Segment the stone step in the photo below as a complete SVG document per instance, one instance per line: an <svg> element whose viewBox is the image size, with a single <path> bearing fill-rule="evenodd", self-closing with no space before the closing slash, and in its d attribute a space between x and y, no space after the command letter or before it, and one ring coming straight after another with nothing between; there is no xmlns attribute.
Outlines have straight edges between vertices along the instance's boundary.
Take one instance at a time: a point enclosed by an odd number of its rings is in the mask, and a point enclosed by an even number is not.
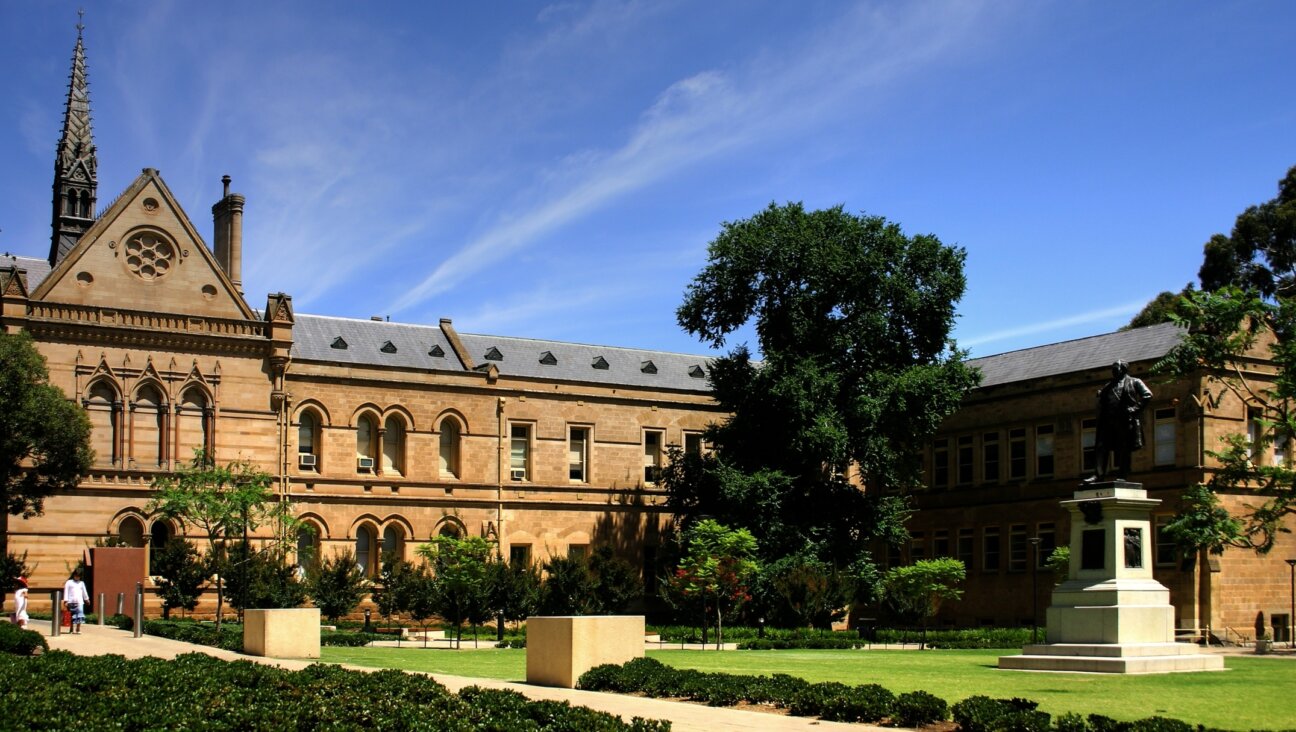
<svg viewBox="0 0 1296 732"><path fill-rule="evenodd" d="M1209 671L1224 670L1223 658L1207 654L1191 655L1123 657L1071 656L1049 655L1024 655L999 657L999 668L1009 670L1056 672L1143 674Z"/></svg>
<svg viewBox="0 0 1296 732"><path fill-rule="evenodd" d="M1091 644L1062 643L1026 645L1023 649L1023 655L1047 656L1067 656L1121 658L1185 656L1199 654L1199 649L1193 644L1168 642L1164 643Z"/></svg>

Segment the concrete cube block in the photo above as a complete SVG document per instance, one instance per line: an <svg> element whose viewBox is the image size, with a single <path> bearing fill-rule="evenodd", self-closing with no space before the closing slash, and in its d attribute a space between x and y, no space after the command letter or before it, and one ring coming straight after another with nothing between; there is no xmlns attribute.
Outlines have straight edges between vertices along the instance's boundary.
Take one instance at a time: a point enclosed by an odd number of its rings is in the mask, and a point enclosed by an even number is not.
<svg viewBox="0 0 1296 732"><path fill-rule="evenodd" d="M527 618L527 682L538 685L574 688L580 676L595 666L603 664L621 664L644 655L645 620L644 616L543 616Z"/></svg>
<svg viewBox="0 0 1296 732"><path fill-rule="evenodd" d="M244 652L251 655L273 658L320 658L320 612L318 608L295 608L291 609L249 609L244 612Z"/></svg>

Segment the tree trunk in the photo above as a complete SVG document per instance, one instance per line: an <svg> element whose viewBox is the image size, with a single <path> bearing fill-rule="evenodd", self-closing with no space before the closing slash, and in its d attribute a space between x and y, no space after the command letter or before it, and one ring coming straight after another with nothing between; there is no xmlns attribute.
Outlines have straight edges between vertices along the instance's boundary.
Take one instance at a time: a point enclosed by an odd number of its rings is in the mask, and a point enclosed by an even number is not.
<svg viewBox="0 0 1296 732"><path fill-rule="evenodd" d="M717 651L722 650L723 637L722 624L722 612L719 597L717 597L716 607L717 613Z"/></svg>

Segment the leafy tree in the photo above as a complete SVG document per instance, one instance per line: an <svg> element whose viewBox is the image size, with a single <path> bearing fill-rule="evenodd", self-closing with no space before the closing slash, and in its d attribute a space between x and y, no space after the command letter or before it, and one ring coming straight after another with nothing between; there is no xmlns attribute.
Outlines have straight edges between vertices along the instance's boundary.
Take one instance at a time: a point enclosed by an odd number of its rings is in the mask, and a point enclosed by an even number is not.
<svg viewBox="0 0 1296 732"><path fill-rule="evenodd" d="M386 552L382 558L379 579L380 588L376 588L373 597L381 616L387 620L389 627L392 616L409 611L413 598L411 582L415 580L417 572L415 566L391 552Z"/></svg>
<svg viewBox="0 0 1296 732"><path fill-rule="evenodd" d="M1204 259L1198 276L1204 290L1215 291L1228 287L1237 287L1257 292L1266 298L1284 299L1296 294L1296 166L1292 166L1278 185L1278 195L1269 201L1249 208L1237 217L1230 236L1215 234L1204 247Z"/></svg>
<svg viewBox="0 0 1296 732"><path fill-rule="evenodd" d="M187 611L194 611L208 575L205 563L194 546L183 538L173 537L152 553L153 572L159 577L156 592L161 599L164 619L169 618L172 610L177 608Z"/></svg>
<svg viewBox="0 0 1296 732"><path fill-rule="evenodd" d="M541 588L539 611L540 615L581 615L590 614L596 606L594 578L590 574L589 564L583 559L574 557L552 557L544 565L545 576Z"/></svg>
<svg viewBox="0 0 1296 732"><path fill-rule="evenodd" d="M1129 330L1172 321L1172 316L1178 312L1178 306L1181 298L1189 295L1195 288L1193 284L1189 282L1181 292L1163 291L1157 295L1120 330Z"/></svg>
<svg viewBox="0 0 1296 732"><path fill-rule="evenodd" d="M327 557L307 569L306 593L324 616L333 622L355 609L369 590L369 582L356 564L355 556L349 550L332 557Z"/></svg>
<svg viewBox="0 0 1296 732"><path fill-rule="evenodd" d="M221 622L224 600L224 584L232 580L247 588L249 579L226 576L225 572L251 572L250 554L245 553L238 562L227 562L229 545L237 540L246 547L249 535L266 524L274 528L274 537L262 551L274 552L280 561L291 544L298 522L291 516L289 503L278 501L271 487L274 477L247 461L235 461L223 466L216 465L200 450L196 450L192 462L171 475L159 477L153 484L155 495L146 508L202 532L208 543L209 568L218 573L217 624Z"/></svg>
<svg viewBox="0 0 1296 732"><path fill-rule="evenodd" d="M496 559L488 565L489 604L498 619L497 640L503 640L504 623L511 622L515 624L536 613L539 606L541 591L541 579L538 569L526 563L507 563Z"/></svg>
<svg viewBox="0 0 1296 732"><path fill-rule="evenodd" d="M300 606L306 600L306 589L296 576L295 568L285 564L277 553L255 550L247 541L237 541L228 551L222 574L228 581L225 588L230 605L238 611L241 621L244 610L251 608L292 608Z"/></svg>
<svg viewBox="0 0 1296 732"><path fill-rule="evenodd" d="M1055 584L1059 584L1064 581L1069 577L1070 567L1070 551L1069 546L1063 545L1054 548L1047 559L1046 564L1055 577Z"/></svg>
<svg viewBox="0 0 1296 732"><path fill-rule="evenodd" d="M8 537L10 516L33 517L43 513L43 500L56 491L71 490L88 473L94 456L89 446L90 424L84 412L57 387L50 384L44 358L37 352L29 333L0 333L0 504L0 557L9 555Z"/></svg>
<svg viewBox="0 0 1296 732"><path fill-rule="evenodd" d="M711 519L702 519L686 530L683 537L684 553L676 573L669 579L668 587L671 594L700 598L704 612L714 608L717 633L717 650L723 642L723 618L727 613L731 614L750 598L749 588L755 579L760 565L756 559L757 543L751 532L742 528L732 529Z"/></svg>
<svg viewBox="0 0 1296 732"><path fill-rule="evenodd" d="M415 551L430 564L435 586L434 596L438 615L454 625L456 633L456 647L462 647L462 627L465 622L471 622L475 636L480 620L490 617L487 568L495 549L492 543L481 537L468 537L436 536L431 542L419 546Z"/></svg>
<svg viewBox="0 0 1296 732"><path fill-rule="evenodd" d="M889 602L900 612L919 617L922 623L924 645L928 619L936 614L944 601L960 599L963 591L957 587L966 577L966 568L962 561L947 557L917 561L911 565L896 567L887 572L884 583L884 593Z"/></svg>
<svg viewBox="0 0 1296 732"><path fill-rule="evenodd" d="M751 531L768 561L805 551L842 569L868 559L873 540L903 541L906 502L896 494L921 484L921 446L979 380L979 374L966 366L950 335L957 302L964 292L963 251L928 235L909 236L881 217L851 215L839 207L814 212L790 203L771 206L749 219L726 223L709 248L708 264L690 284L677 314L680 325L713 347L721 347L737 330L753 322L763 360L758 364L744 344L712 363L709 376L715 399L730 416L707 432L715 454L674 458L663 477L671 508L687 526L709 515Z"/></svg>
<svg viewBox="0 0 1296 732"><path fill-rule="evenodd" d="M830 628L833 621L842 617L855 595L855 583L849 572L837 569L833 564L806 553L798 553L774 561L762 567L755 595L759 600L765 617L771 624L781 627L807 627Z"/></svg>
<svg viewBox="0 0 1296 732"><path fill-rule="evenodd" d="M16 580L19 577L30 577L31 569L26 562L28 554L25 550L20 556L10 552L0 554L0 610L3 610L3 600L7 594L16 590L19 586Z"/></svg>
<svg viewBox="0 0 1296 732"><path fill-rule="evenodd" d="M625 612L629 606L642 596L642 584L639 577L639 572L626 560L616 556L612 548L608 546L600 546L595 549L589 561L589 569L593 578L592 597L593 613L609 615Z"/></svg>
<svg viewBox="0 0 1296 732"><path fill-rule="evenodd" d="M431 618L436 615L438 606L438 587L427 565L416 565L410 572L403 576L401 583L403 591L407 598L406 609L413 620L419 624L422 631L424 648L428 645L428 628Z"/></svg>

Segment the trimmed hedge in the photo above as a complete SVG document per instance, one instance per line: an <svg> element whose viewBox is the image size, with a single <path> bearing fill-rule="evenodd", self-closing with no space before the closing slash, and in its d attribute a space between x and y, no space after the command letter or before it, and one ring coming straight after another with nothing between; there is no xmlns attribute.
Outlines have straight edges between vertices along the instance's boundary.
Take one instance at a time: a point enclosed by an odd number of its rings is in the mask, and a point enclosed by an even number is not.
<svg viewBox="0 0 1296 732"><path fill-rule="evenodd" d="M759 639L742 642L737 645L739 650L793 650L802 649L825 650L848 650L857 649L865 646L867 642L857 639L821 637L822 638L788 639Z"/></svg>
<svg viewBox="0 0 1296 732"><path fill-rule="evenodd" d="M994 628L988 627L950 630L929 630L926 634L926 645L932 649L1018 649L1031 642L1031 630L1027 628ZM923 638L923 631L914 629L880 629L875 632L875 643L904 644L919 644Z"/></svg>
<svg viewBox="0 0 1296 732"><path fill-rule="evenodd" d="M35 631L22 629L19 625L6 622L0 622L0 653L22 656L38 655L48 650L48 645L43 635Z"/></svg>
<svg viewBox="0 0 1296 732"><path fill-rule="evenodd" d="M944 700L921 690L898 695L876 684L851 686L836 682L811 683L785 674L759 676L712 673L670 667L645 656L620 666L609 664L599 665L579 677L579 689L620 693L641 693L650 697L671 697L703 702L713 706L728 706L743 702L787 708L793 716L814 716L833 721L874 723L915 728L950 719L951 713L961 732L1222 732L1163 717L1151 717L1132 722L1120 722L1095 714L1086 719L1077 714L1062 714L1053 725L1050 715L1037 709L1037 702L1019 698L995 699L980 695L967 698L950 708Z"/></svg>
<svg viewBox="0 0 1296 732"><path fill-rule="evenodd" d="M238 652L243 651L243 629L241 624L223 623L218 631L214 624L200 623L190 620L149 620L145 619L142 630L146 634L196 644L216 647L226 650Z"/></svg>
<svg viewBox="0 0 1296 732"><path fill-rule="evenodd" d="M372 641L386 639L382 636L377 634L345 631L321 631L321 646L361 647L367 645Z"/></svg>
<svg viewBox="0 0 1296 732"><path fill-rule="evenodd" d="M173 661L151 658L128 660L118 656L81 657L57 650L32 659L0 655L0 708L5 709L5 729L46 729L74 709L77 728L117 729L128 719L134 729L270 730L297 729L364 730L590 730L597 732L669 732L670 722L638 719L626 723L611 715L558 702L531 702L515 692L468 688L456 695L429 677L388 670L364 673L318 663L298 672L244 661L226 662L201 654L184 654Z"/></svg>

